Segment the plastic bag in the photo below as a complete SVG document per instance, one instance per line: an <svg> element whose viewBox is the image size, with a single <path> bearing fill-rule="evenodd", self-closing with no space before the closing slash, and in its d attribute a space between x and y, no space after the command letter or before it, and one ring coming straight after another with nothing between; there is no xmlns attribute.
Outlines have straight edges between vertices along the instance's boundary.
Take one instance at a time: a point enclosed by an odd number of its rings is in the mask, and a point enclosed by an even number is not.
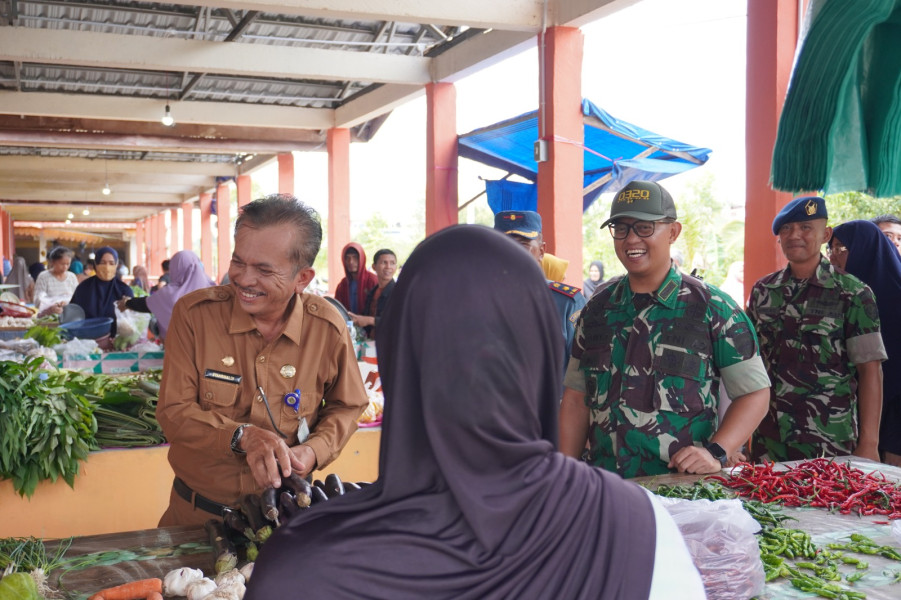
<svg viewBox="0 0 901 600"><path fill-rule="evenodd" d="M760 525L743 508L740 500L735 499L711 501L707 500L692 501L666 498L659 498L676 522L702 578L708 600L746 600L764 593L765 574L755 533L760 530Z"/></svg>

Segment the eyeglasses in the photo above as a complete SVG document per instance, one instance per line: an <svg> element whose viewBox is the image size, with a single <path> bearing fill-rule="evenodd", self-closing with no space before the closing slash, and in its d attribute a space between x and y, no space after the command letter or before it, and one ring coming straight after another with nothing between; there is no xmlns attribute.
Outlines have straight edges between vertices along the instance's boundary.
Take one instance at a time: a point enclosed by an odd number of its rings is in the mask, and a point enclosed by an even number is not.
<svg viewBox="0 0 901 600"><path fill-rule="evenodd" d="M637 221L631 224L620 222L613 222L608 225L611 234L614 239L621 240L627 238L631 229L638 237L645 238L652 236L655 231L656 223L667 224L674 222L670 219L665 219L660 221Z"/></svg>
<svg viewBox="0 0 901 600"><path fill-rule="evenodd" d="M843 245L834 247L830 245L831 246L827 246L827 252L830 256L834 255L847 253L848 251L847 247Z"/></svg>

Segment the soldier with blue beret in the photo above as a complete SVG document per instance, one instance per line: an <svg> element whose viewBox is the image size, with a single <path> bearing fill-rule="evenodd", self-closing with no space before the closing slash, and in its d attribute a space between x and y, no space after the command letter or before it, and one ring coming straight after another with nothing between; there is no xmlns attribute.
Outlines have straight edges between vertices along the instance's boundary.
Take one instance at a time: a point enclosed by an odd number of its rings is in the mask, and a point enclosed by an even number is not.
<svg viewBox="0 0 901 600"><path fill-rule="evenodd" d="M788 262L786 267L757 281L751 290L748 312L759 337L762 356L773 384L768 411L752 440L752 456L758 460L783 461L852 454L878 461L878 446L882 401L882 362L887 356L881 335L878 310L872 291L857 278L835 268L821 252L821 248L831 237L825 198L805 196L791 200L773 220L773 231Z"/></svg>
<svg viewBox="0 0 901 600"><path fill-rule="evenodd" d="M495 229L504 233L523 246L536 260L540 265L545 252L545 244L542 234L542 217L535 211L510 210L495 213ZM564 352L564 369L569 359L573 339L575 322L586 301L579 288L560 282L548 280L548 286L561 321L562 333L565 345Z"/></svg>
<svg viewBox="0 0 901 600"><path fill-rule="evenodd" d="M774 219L772 228L774 235L779 235L779 230L784 224L810 221L819 219L826 220L827 216L826 204L824 199L816 196L807 196L797 198L791 201L783 207Z"/></svg>
<svg viewBox="0 0 901 600"><path fill-rule="evenodd" d="M769 394L769 381L759 354L756 337L746 315L725 292L679 270L671 261L670 248L681 232L673 199L661 185L648 181L632 181L614 196L609 219L601 227L609 227L617 257L626 269L628 275L612 279L599 286L578 319L560 412L560 451L629 478L673 472L713 473L733 461L745 458L740 451L765 413ZM732 400L720 423L718 418L719 388L722 383Z"/></svg>

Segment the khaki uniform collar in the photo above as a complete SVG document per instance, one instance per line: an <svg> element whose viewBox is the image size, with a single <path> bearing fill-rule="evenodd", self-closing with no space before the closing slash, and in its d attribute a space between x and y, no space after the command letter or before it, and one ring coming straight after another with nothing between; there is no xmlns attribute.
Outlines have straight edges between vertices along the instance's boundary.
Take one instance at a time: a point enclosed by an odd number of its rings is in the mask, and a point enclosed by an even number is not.
<svg viewBox="0 0 901 600"><path fill-rule="evenodd" d="M303 294L295 294L294 305L284 329L281 335L290 339L294 344L299 346L303 320L305 303ZM257 329L252 318L241 306L235 295L233 287L230 291L232 298L232 311L228 328L230 334L246 333Z"/></svg>

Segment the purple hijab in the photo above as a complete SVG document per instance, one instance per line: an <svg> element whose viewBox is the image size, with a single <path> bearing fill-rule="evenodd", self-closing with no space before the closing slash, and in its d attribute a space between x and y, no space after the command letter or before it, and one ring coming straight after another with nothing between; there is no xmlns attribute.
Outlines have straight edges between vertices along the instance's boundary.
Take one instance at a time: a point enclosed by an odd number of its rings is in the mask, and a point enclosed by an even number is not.
<svg viewBox="0 0 901 600"><path fill-rule="evenodd" d="M877 225L865 220L854 220L835 227L832 234L849 250L845 270L867 284L873 292L879 312L881 331L888 358L882 365L883 375L883 412L880 430L880 448L901 455L901 381L901 293L901 259L896 248L884 235Z"/></svg>
<svg viewBox="0 0 901 600"><path fill-rule="evenodd" d="M562 345L556 313L539 265L522 248L499 232L480 226L453 226L435 234L419 245L406 263L377 331L380 372L386 399L379 462L379 479L372 485L304 511L278 529L262 548L245 599L257 600L304 595L319 598L462 598L647 599L654 565L655 525L653 510L643 490L619 477L556 452Z"/></svg>
<svg viewBox="0 0 901 600"><path fill-rule="evenodd" d="M169 283L150 295L146 300L147 306L156 318L160 332L160 337L164 340L174 307L177 300L186 294L199 289L211 286L216 284L204 273L204 267L199 257L192 250L182 250L173 255L169 264L170 279Z"/></svg>

